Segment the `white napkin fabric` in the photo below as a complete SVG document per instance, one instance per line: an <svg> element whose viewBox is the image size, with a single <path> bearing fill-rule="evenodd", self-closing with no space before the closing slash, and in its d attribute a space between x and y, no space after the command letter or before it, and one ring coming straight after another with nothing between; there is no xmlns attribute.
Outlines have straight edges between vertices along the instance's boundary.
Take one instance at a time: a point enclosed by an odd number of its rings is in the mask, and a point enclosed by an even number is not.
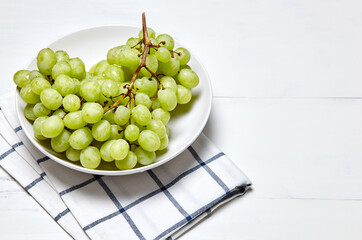
<svg viewBox="0 0 362 240"><path fill-rule="evenodd" d="M175 239L218 207L238 196L242 196L252 183L243 173L224 153L219 150L202 134L188 149L171 161L154 169L141 173L125 176L103 176L86 174L65 167L48 158L34 147L24 133L17 118L15 106L15 98L13 92L0 97L0 166L18 181L24 188L53 218L57 223L75 239L113 239L117 238L128 239Z"/></svg>

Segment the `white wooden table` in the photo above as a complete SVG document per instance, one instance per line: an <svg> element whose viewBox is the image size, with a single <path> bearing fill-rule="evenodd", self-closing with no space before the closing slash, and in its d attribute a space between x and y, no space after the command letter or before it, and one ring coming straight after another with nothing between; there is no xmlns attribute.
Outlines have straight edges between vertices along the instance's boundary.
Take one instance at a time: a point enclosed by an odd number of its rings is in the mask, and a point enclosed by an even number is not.
<svg viewBox="0 0 362 240"><path fill-rule="evenodd" d="M362 239L362 20L362 2L353 0L339 1L304 0L204 1L115 1L80 1L0 0L0 65L1 83L0 94L13 90L12 76L15 71L26 66L39 50L59 37L84 28L111 24L140 25L141 12L146 11L149 26L160 32L168 33L187 45L197 54L210 74L214 91L213 109L204 133L236 163L253 181L253 189L244 196L229 203L184 235L182 239ZM4 171L0 170L0 239L65 239L70 238L34 200Z"/></svg>

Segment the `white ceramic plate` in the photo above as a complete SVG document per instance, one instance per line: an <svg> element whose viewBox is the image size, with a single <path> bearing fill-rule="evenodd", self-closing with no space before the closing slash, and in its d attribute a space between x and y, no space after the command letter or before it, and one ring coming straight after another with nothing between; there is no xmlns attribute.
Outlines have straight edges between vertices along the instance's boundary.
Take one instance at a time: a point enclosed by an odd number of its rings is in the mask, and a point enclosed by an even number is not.
<svg viewBox="0 0 362 240"><path fill-rule="evenodd" d="M171 119L168 125L170 129L170 141L167 149L158 154L155 163L129 170L117 170L113 163L102 163L99 168L94 170L83 168L79 163L75 163L67 160L64 155L54 152L50 147L49 141L39 141L33 135L33 131L32 124L24 117L23 110L27 104L21 99L18 89L16 94L17 112L22 127L25 133L32 143L43 153L55 161L67 167L86 173L102 175L126 175L145 171L161 165L174 158L192 144L202 131L208 119L211 110L212 94L211 84L207 72L191 51L191 57L189 64L198 75L200 79L200 83L196 88L192 89L193 97L190 103L183 105L178 105L176 109L171 112ZM125 44L128 38L137 36L140 28L128 26L106 26L82 30L66 36L56 41L48 46L55 51L58 50L66 50L71 57L79 57L84 61L87 70L94 64L101 60L106 58L107 51L112 47ZM29 70L36 69L36 58L28 66ZM175 40L176 47L183 46Z"/></svg>

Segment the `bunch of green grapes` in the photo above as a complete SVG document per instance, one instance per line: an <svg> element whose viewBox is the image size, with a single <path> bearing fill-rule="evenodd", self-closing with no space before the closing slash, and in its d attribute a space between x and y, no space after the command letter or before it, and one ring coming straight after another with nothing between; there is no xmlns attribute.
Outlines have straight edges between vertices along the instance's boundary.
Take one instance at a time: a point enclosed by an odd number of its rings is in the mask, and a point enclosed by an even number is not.
<svg viewBox="0 0 362 240"><path fill-rule="evenodd" d="M20 90L20 96L28 104L24 110L25 117L33 123L34 136L39 140L49 141L53 150L60 153L64 152L66 157L71 161L79 161L84 168L96 169L102 161L113 162L118 169L124 170L153 163L156 157L156 152L167 148L169 141L169 128L166 126L170 119L170 112L179 104L187 104L192 98L191 88L197 87L199 80L198 76L187 64L191 58L188 50L181 47L174 50L174 40L170 35L164 34L156 35L152 28L147 28L148 36L141 30L139 36L129 38L125 45L117 46L109 50L106 59L96 63L87 73L83 61L78 58L70 58L67 52L60 50L55 52L48 48L42 49L37 56L37 64L38 70L21 70L15 73L14 81Z"/></svg>

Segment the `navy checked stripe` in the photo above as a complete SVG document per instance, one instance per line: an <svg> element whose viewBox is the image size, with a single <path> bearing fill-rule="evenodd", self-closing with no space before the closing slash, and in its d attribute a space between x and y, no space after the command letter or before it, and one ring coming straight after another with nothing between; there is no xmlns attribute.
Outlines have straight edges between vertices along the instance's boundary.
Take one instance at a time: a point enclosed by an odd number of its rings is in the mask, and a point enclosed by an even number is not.
<svg viewBox="0 0 362 240"><path fill-rule="evenodd" d="M122 206L115 196L103 180L104 179L100 178L97 181L101 186L110 198L114 204L115 204L119 211L123 216L126 220L139 239L145 239L144 237L135 224L131 218L126 212L123 208Z"/></svg>
<svg viewBox="0 0 362 240"><path fill-rule="evenodd" d="M23 127L19 126L15 128L14 131L17 132L23 129L21 128Z"/></svg>
<svg viewBox="0 0 362 240"><path fill-rule="evenodd" d="M209 166L207 166L205 162L202 161L202 160L196 152L192 147L193 146L189 146L188 149L195 159L210 175L223 189L225 192L229 192L229 189L223 181L211 170Z"/></svg>
<svg viewBox="0 0 362 240"><path fill-rule="evenodd" d="M229 198L234 196L238 194L240 195L244 193L245 191L245 187L249 185L244 186L241 186L237 188L233 190L235 191L228 192L224 194L218 198L208 204L197 210L193 213L191 215L192 219L196 218L198 216L202 213L206 211L219 202L225 199L225 198ZM157 240L162 238L173 231L187 223L188 222L184 219L183 219L169 228L156 237L154 240Z"/></svg>
<svg viewBox="0 0 362 240"><path fill-rule="evenodd" d="M43 180L45 175L47 174L44 172L41 174L40 173L40 177L36 179L24 188L26 189L24 190L28 191L39 182Z"/></svg>
<svg viewBox="0 0 362 240"><path fill-rule="evenodd" d="M0 155L0 160L2 160L8 156L10 154L16 151L12 148L8 150L7 151Z"/></svg>
<svg viewBox="0 0 362 240"><path fill-rule="evenodd" d="M123 208L125 212L126 211L131 208L146 200L159 193L163 191L160 189L158 189L136 200ZM175 184L183 178L195 171L201 167L201 165L198 165L194 167L193 168L186 171L181 174L168 184L163 187L167 189ZM118 215L122 212L118 211L117 211L115 212L110 214L104 217L99 219L83 228L85 231L101 223ZM209 159L205 161L205 165L225 155L222 151ZM63 196L66 192L67 193L71 191L65 190Z"/></svg>
<svg viewBox="0 0 362 240"><path fill-rule="evenodd" d="M59 219L65 215L70 212L69 208L66 209L57 215L54 219L55 221L59 221Z"/></svg>
<svg viewBox="0 0 362 240"><path fill-rule="evenodd" d="M148 173L151 177L156 183L159 187L164 193L167 197L177 209L188 221L192 219L191 218L189 215L176 200L165 187L161 182L157 176L152 172L154 171L149 170Z"/></svg>
<svg viewBox="0 0 362 240"><path fill-rule="evenodd" d="M95 175L94 177L84 182L77 185L75 185L68 189L64 190L58 194L61 196L62 196L73 191L83 187L95 181L102 176L98 175Z"/></svg>
<svg viewBox="0 0 362 240"><path fill-rule="evenodd" d="M38 159L37 162L39 164L46 161L50 159L49 157L45 156L45 157Z"/></svg>
<svg viewBox="0 0 362 240"><path fill-rule="evenodd" d="M16 143L13 145L12 146L13 150L14 149L24 144L22 143L24 142L19 142L17 143Z"/></svg>

